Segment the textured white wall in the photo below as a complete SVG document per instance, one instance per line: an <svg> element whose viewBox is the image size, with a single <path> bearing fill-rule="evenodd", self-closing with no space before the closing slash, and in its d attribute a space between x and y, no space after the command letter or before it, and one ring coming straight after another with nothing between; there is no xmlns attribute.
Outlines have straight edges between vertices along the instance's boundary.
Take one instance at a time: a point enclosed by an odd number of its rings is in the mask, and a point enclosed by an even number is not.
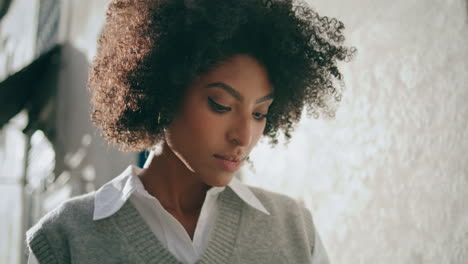
<svg viewBox="0 0 468 264"><path fill-rule="evenodd" d="M459 264L468 263L468 154L468 86L468 18L465 0L372 1L368 0L341 1L337 0L315 0L309 2L321 14L337 17L345 23L347 42L357 47L359 51L353 62L342 67L347 87L335 120L326 121L303 119L288 148L269 149L264 143L253 154L257 174L246 178L246 182L303 199L311 209L333 264L377 263L381 264L400 263L448 263Z"/></svg>

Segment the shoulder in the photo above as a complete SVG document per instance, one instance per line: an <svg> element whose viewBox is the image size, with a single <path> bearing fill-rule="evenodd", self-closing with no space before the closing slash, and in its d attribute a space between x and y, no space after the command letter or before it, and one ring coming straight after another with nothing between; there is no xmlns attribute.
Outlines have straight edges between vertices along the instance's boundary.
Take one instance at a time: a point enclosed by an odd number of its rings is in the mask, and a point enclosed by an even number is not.
<svg viewBox="0 0 468 264"><path fill-rule="evenodd" d="M310 211L301 203L295 199L286 195L279 193L274 192L257 187L249 186L249 188L271 214L296 214L300 215L305 214L310 216Z"/></svg>
<svg viewBox="0 0 468 264"><path fill-rule="evenodd" d="M35 257L43 263L66 263L70 256L67 248L68 242L71 236L72 230L82 226L88 222L91 223L94 206L94 192L69 199L56 208L46 214L32 227L26 233L26 241L30 252L34 252Z"/></svg>
<svg viewBox="0 0 468 264"><path fill-rule="evenodd" d="M279 193L274 192L261 188L252 186L248 186L249 189L263 202L277 202L289 204L294 203L296 203L296 200L286 195Z"/></svg>
<svg viewBox="0 0 468 264"><path fill-rule="evenodd" d="M302 259L310 259L316 241L315 233L315 229L312 216L309 210L303 204L289 196L256 187L247 186L269 213L269 215L258 213L254 210L249 208L245 211L247 220L245 226L248 226L246 236L260 239L275 241L272 247L279 244L283 253L287 256L297 257L302 260L295 263L305 263ZM292 251L292 255L287 255L291 253Z"/></svg>
<svg viewBox="0 0 468 264"><path fill-rule="evenodd" d="M261 188L249 186L249 188L264 206L270 213L272 217L276 218L280 221L284 221L290 224L297 225L303 227L306 233L311 236L315 233L315 229L311 212L301 203L295 199L286 195L266 190Z"/></svg>
<svg viewBox="0 0 468 264"><path fill-rule="evenodd" d="M76 216L84 217L84 219L88 218L92 219L92 216L94 208L94 192L84 194L67 200L62 203L57 207L51 211L47 213L40 219L36 225L47 225L51 223L58 222L75 219L78 217Z"/></svg>
<svg viewBox="0 0 468 264"><path fill-rule="evenodd" d="M28 244L37 234L52 231L62 232L68 226L72 226L78 222L82 223L87 220L92 221L92 217L94 208L94 192L72 198L62 203L57 207L43 216L36 224L27 231L26 236Z"/></svg>

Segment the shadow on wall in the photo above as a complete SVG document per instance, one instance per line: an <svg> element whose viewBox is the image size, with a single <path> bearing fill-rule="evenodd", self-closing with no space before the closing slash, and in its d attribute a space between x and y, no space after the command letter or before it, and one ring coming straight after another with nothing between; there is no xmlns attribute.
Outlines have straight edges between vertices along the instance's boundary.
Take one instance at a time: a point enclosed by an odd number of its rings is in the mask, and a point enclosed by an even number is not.
<svg viewBox="0 0 468 264"><path fill-rule="evenodd" d="M0 105L2 105L0 113L0 129L12 118L22 110L27 109L29 116L29 123L24 132L32 132L37 129L47 130L50 125L40 121L51 120L51 112L47 110L56 92L56 82L60 65L60 47L57 46L41 56L25 68L10 76L0 83Z"/></svg>
<svg viewBox="0 0 468 264"><path fill-rule="evenodd" d="M83 185L89 185L90 179L94 180L94 186L98 187L119 174L130 164L135 164L136 155L133 153L122 153L111 147L101 136L100 130L93 125L90 119L90 93L87 88L89 66L88 55L71 44L65 43L62 49L62 57L58 83L57 96L56 138L53 142L57 158L57 164L55 172L69 171L71 177L80 182L72 195L75 195L92 190ZM94 179L93 174L97 176ZM73 160L77 162L69 162Z"/></svg>
<svg viewBox="0 0 468 264"><path fill-rule="evenodd" d="M0 113L0 129L21 111L26 110L28 117L27 126L22 131L28 138L32 138L37 131L41 131L50 143L54 153L54 166L53 173L46 175L42 173L33 173L25 177L29 177L45 179L52 186L64 172L79 170L81 164L86 157L92 141L92 130L89 118L89 94L86 87L88 66L87 56L68 43L62 46L57 46L34 61L22 70L9 77L0 84L0 102L2 106ZM28 149L30 159L27 166L34 165L45 157L35 156L35 152L30 150L31 145ZM68 181L61 178L58 182L62 185Z"/></svg>
<svg viewBox="0 0 468 264"><path fill-rule="evenodd" d="M11 3L11 0L1 0L0 3L0 20L2 19L4 15L8 12L9 7Z"/></svg>
<svg viewBox="0 0 468 264"><path fill-rule="evenodd" d="M56 133L55 138L48 138L54 146L54 150L56 154L56 162L55 175L59 175L61 172L72 169L66 161L66 157L70 156L77 150L81 148L81 138L90 131L87 125L88 114L88 95L86 87L87 77L88 63L86 55L68 43L65 43L62 48L62 58L60 64L60 68L56 98L56 115L54 125Z"/></svg>

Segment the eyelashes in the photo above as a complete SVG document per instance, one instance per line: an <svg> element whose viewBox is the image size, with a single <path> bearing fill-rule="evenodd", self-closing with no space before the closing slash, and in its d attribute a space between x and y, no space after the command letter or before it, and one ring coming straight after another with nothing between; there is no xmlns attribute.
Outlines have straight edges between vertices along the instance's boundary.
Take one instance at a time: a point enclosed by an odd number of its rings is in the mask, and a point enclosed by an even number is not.
<svg viewBox="0 0 468 264"><path fill-rule="evenodd" d="M227 112L231 110L231 107L224 106L217 103L210 97L208 97L208 102L209 106L213 112L221 114ZM254 112L253 115L254 119L258 121L262 121L264 119L268 117L268 114L263 114L258 112Z"/></svg>
<svg viewBox="0 0 468 264"><path fill-rule="evenodd" d="M264 114L256 112L256 113L253 114L255 119L258 120L262 120L267 118L269 116L266 114Z"/></svg>
<svg viewBox="0 0 468 264"><path fill-rule="evenodd" d="M217 103L210 97L208 97L208 100L210 108L215 112L219 113L223 113L231 110L231 108L229 107L224 106Z"/></svg>

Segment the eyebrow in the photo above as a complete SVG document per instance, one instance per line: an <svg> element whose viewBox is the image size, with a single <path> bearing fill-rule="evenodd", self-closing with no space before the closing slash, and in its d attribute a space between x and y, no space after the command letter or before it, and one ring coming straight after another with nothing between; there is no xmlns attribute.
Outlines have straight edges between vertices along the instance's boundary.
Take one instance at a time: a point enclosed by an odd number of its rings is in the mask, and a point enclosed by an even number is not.
<svg viewBox="0 0 468 264"><path fill-rule="evenodd" d="M236 99L239 101L243 101L244 98L243 97L240 93L230 86L222 82L214 82L216 83L211 83L205 86L207 88L216 87L220 88L224 90L230 94ZM255 101L255 104L258 104L269 100L273 100L274 98L274 94L272 93L269 94L260 98Z"/></svg>

